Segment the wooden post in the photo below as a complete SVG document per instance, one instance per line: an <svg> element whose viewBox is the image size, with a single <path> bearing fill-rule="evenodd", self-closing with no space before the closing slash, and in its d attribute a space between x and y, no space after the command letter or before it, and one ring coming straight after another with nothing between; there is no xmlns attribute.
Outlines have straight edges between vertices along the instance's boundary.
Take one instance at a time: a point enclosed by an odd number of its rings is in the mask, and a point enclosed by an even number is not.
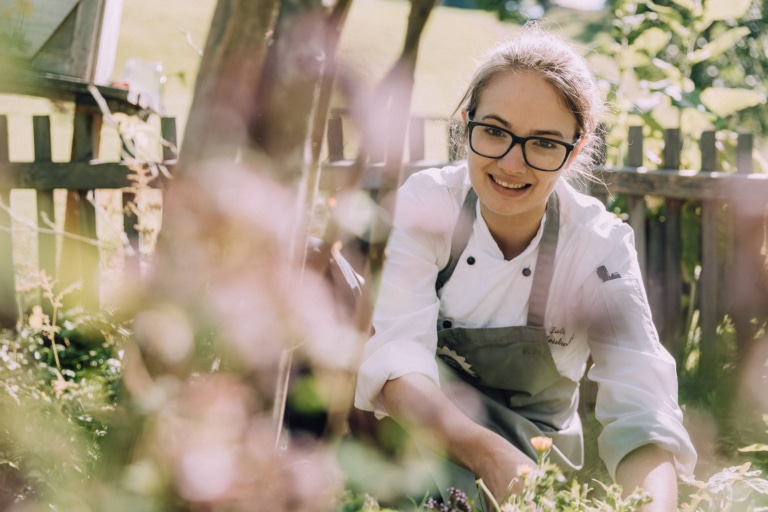
<svg viewBox="0 0 768 512"><path fill-rule="evenodd" d="M737 153L736 157L737 171L738 174L751 174L754 172L753 157L753 135L750 133L739 133L737 140Z"/></svg>
<svg viewBox="0 0 768 512"><path fill-rule="evenodd" d="M174 163L178 160L178 147L177 126L175 117L161 117L161 136L163 140L162 154L163 162L167 164Z"/></svg>
<svg viewBox="0 0 768 512"><path fill-rule="evenodd" d="M703 199L701 203L701 273L699 281L698 292L700 300L700 324L701 330L699 375L710 376L714 375L717 338L716 330L719 319L718 306L719 281L718 276L718 241L717 237L718 215L718 201L711 199ZM717 168L716 134L712 131L703 132L700 139L701 161L701 173L715 172Z"/></svg>
<svg viewBox="0 0 768 512"><path fill-rule="evenodd" d="M681 153L682 145L681 132L679 128L674 128L664 130L664 137L663 164L663 168L669 170L679 170L681 162Z"/></svg>
<svg viewBox="0 0 768 512"><path fill-rule="evenodd" d="M666 285L664 271L665 262L664 257L665 238L664 225L658 216L651 216L646 219L647 231L647 271L646 286L654 323L663 342L667 342L664 338L667 315L665 300L666 294Z"/></svg>
<svg viewBox="0 0 768 512"><path fill-rule="evenodd" d="M646 228L646 213L644 196L640 195L628 195L629 222L634 231L635 237L635 245L638 255L639 264L643 278L647 280L647 251ZM630 126L628 133L628 148L626 165L630 167L638 168L643 166L643 133L642 126Z"/></svg>
<svg viewBox="0 0 768 512"><path fill-rule="evenodd" d="M327 136L328 160L332 162L340 161L344 160L344 139L342 117L335 115L328 119L327 128Z"/></svg>
<svg viewBox="0 0 768 512"><path fill-rule="evenodd" d="M140 254L139 233L137 229L138 220L133 212L131 207L138 199L137 194L125 191L122 193L123 217L123 227L127 242L126 253L124 257L124 277L131 282L136 282L140 277Z"/></svg>
<svg viewBox="0 0 768 512"><path fill-rule="evenodd" d="M62 299L69 306L79 305L90 311L98 310L100 281L99 268L99 247L64 237L62 241L59 287L63 289L79 281L81 286ZM76 105L71 156L71 162L87 162L98 157L102 119L101 114L92 111L81 105ZM96 242L97 238L95 206L88 200L88 190L68 190L67 197L64 231Z"/></svg>
<svg viewBox="0 0 768 512"><path fill-rule="evenodd" d="M178 161L179 152L178 147L177 126L175 117L161 117L161 135L163 142L162 154L163 156L163 164L167 165L176 164ZM160 213L160 230L164 224L163 216L165 208L161 208ZM162 190L167 190L167 187L162 187Z"/></svg>
<svg viewBox="0 0 768 512"><path fill-rule="evenodd" d="M9 189L0 189L0 201L2 201L2 208L0 208L0 329L6 328L11 329L15 328L18 318L15 287L15 269L13 257L12 232L12 218L10 212L5 209L11 206ZM9 162L9 136L7 115L0 115L0 164Z"/></svg>
<svg viewBox="0 0 768 512"><path fill-rule="evenodd" d="M52 280L58 278L56 252L56 236L50 232L54 227L55 218L54 205L54 195L52 189L38 189L36 193L37 213L37 225L42 230L49 231L48 233L38 232L38 266L41 271L46 273ZM51 137L51 125L49 116L33 116L33 128L34 154L36 162L52 162ZM41 306L46 314L52 315L53 308L49 300L42 300Z"/></svg>
<svg viewBox="0 0 768 512"><path fill-rule="evenodd" d="M665 202L665 282L666 288L665 307L667 315L665 322L664 336L672 354L678 358L681 354L682 298L683 290L681 264L682 253L681 234L681 216L682 202L675 198L667 198ZM680 166L681 140L681 133L679 129L667 129L665 133L664 168L670 170L678 170Z"/></svg>
<svg viewBox="0 0 768 512"><path fill-rule="evenodd" d="M758 200L744 200L739 197L734 197L731 202L733 214L733 258L729 263L728 282L730 290L730 311L735 326L739 364L742 362L754 344L759 327L768 319L768 277L767 260L764 252L766 225L768 225L768 198L764 197ZM747 175L754 173L753 156L753 135L746 133L739 133L737 143L737 175Z"/></svg>
<svg viewBox="0 0 768 512"><path fill-rule="evenodd" d="M409 136L409 160L412 162L423 160L425 156L425 121L423 117L411 117L408 128Z"/></svg>

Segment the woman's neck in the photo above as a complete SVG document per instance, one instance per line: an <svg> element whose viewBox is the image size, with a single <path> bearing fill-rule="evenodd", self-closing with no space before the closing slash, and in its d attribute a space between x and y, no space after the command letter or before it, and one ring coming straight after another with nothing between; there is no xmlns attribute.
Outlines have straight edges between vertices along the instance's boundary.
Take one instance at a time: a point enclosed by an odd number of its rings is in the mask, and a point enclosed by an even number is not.
<svg viewBox="0 0 768 512"><path fill-rule="evenodd" d="M481 207L481 212L490 232L506 260L512 260L526 250L538 232L545 211L545 207L514 216L505 216L486 211Z"/></svg>

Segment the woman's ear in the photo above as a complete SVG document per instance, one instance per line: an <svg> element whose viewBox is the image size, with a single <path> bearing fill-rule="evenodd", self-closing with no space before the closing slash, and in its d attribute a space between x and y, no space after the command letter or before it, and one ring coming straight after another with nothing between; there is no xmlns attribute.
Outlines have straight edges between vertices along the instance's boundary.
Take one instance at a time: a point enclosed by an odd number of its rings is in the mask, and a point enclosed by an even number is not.
<svg viewBox="0 0 768 512"><path fill-rule="evenodd" d="M465 123L468 121L468 110L465 108L461 110L461 114L462 122Z"/></svg>
<svg viewBox="0 0 768 512"><path fill-rule="evenodd" d="M573 161L578 155L589 139L589 135L586 135L581 137L578 144L571 153L569 157L569 161Z"/></svg>

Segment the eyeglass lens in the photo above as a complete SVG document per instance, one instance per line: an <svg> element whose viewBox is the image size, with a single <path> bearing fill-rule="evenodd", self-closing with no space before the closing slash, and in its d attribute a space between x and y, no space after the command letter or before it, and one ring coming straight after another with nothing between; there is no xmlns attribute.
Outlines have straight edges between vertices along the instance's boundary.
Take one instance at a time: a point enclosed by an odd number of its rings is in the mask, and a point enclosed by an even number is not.
<svg viewBox="0 0 768 512"><path fill-rule="evenodd" d="M542 170L553 171L558 169L563 165L568 153L568 147L545 138L530 138L524 142L523 152L526 163L531 166ZM491 158L500 158L510 149L514 141L512 135L495 127L480 125L471 125L470 140L471 149L478 154Z"/></svg>

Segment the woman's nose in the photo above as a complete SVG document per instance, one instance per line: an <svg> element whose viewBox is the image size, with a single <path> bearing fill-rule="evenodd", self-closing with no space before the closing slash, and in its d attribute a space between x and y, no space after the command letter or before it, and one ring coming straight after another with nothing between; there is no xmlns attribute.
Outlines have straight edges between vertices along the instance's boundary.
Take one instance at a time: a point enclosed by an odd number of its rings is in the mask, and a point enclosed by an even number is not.
<svg viewBox="0 0 768 512"><path fill-rule="evenodd" d="M503 157L499 158L497 164L500 169L510 174L525 173L528 167L523 154L523 146L516 142Z"/></svg>

